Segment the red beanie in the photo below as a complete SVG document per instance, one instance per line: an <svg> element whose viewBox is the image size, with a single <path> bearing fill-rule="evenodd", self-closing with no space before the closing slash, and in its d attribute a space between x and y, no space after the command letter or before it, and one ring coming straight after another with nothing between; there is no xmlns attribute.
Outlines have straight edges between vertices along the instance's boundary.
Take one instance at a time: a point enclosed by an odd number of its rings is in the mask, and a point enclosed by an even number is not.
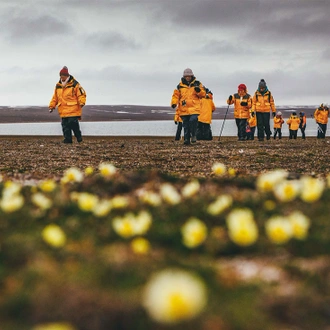
<svg viewBox="0 0 330 330"><path fill-rule="evenodd" d="M65 76L69 76L69 74L68 69L65 65L60 71L59 75L61 76L61 75Z"/></svg>
<svg viewBox="0 0 330 330"><path fill-rule="evenodd" d="M238 86L238 90L245 90L246 92L246 88L247 89L245 84L241 84Z"/></svg>

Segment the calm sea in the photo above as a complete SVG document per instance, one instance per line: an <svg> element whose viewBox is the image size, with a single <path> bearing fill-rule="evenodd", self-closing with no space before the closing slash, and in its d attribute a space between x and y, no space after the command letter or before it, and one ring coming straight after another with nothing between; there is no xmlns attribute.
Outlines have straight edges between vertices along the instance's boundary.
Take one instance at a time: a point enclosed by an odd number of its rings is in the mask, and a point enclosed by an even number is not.
<svg viewBox="0 0 330 330"><path fill-rule="evenodd" d="M138 121L84 122L80 123L82 132L84 136L174 136L176 132L176 126L173 121L161 120L163 121ZM38 135L53 136L62 136L61 124L59 123L18 123L0 124L0 135L13 135L17 136L21 135L40 136ZM222 136L237 136L237 130L235 122L233 119L227 119L224 123L222 134ZM317 132L317 126L313 118L307 118L307 123L306 136L316 136ZM219 136L223 124L223 120L213 120L211 125L213 136ZM288 125L284 124L282 130L283 136L289 136ZM301 136L300 131L298 131L298 136Z"/></svg>

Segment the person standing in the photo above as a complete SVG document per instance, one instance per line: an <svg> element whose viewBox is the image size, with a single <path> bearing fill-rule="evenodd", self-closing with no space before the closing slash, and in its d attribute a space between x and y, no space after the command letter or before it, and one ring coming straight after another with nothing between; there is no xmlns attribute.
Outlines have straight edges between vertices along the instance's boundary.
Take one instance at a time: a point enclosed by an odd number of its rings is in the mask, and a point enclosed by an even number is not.
<svg viewBox="0 0 330 330"><path fill-rule="evenodd" d="M174 116L174 122L177 126L176 134L175 139L175 141L179 141L181 137L182 127L182 120L180 116L179 117L178 109L180 108L177 108Z"/></svg>
<svg viewBox="0 0 330 330"><path fill-rule="evenodd" d="M247 88L245 84L240 84L238 87L238 92L228 97L227 102L228 105L234 104L234 116L237 128L238 133L237 134L239 141L243 141L247 139L246 129L247 125L247 121L250 116L250 109L252 105L252 100L250 94L247 93Z"/></svg>
<svg viewBox="0 0 330 330"><path fill-rule="evenodd" d="M62 143L72 143L72 130L78 142L82 142L82 136L79 123L82 113L82 109L86 102L86 93L77 80L73 76L69 74L68 68L65 65L60 71L60 81L56 84L53 96L49 104L49 112L51 113L58 105L58 112L61 118L61 122L64 139Z"/></svg>
<svg viewBox="0 0 330 330"><path fill-rule="evenodd" d="M275 117L276 109L274 99L271 92L269 91L266 83L264 79L261 79L259 83L258 88L253 97L252 102L252 111L256 111L257 121L257 133L259 141L264 141L265 133L268 141L271 135L270 124L270 112L272 112L272 116Z"/></svg>
<svg viewBox="0 0 330 330"><path fill-rule="evenodd" d="M247 140L254 140L254 137L257 124L255 112L254 112L250 110L250 116L248 120L247 120L249 128L249 129L251 131L247 132Z"/></svg>
<svg viewBox="0 0 330 330"><path fill-rule="evenodd" d="M213 101L213 94L209 89L204 87L206 94L205 98L201 98L201 110L200 114L198 118L197 132L196 134L197 140L211 140L213 139L212 132L210 124L212 123L212 115L215 110L215 105Z"/></svg>
<svg viewBox="0 0 330 330"><path fill-rule="evenodd" d="M326 134L328 119L329 113L329 109L327 105L322 103L319 108L316 109L314 113L314 117L318 126L317 129L317 138L320 139L324 139Z"/></svg>
<svg viewBox="0 0 330 330"><path fill-rule="evenodd" d="M197 140L196 135L198 119L201 109L201 99L205 97L206 93L202 83L195 78L192 69L188 68L184 70L183 75L180 82L177 86L172 95L171 106L174 110L178 106L178 111L181 118L183 122L184 136L184 144L188 145L191 143L196 143Z"/></svg>
<svg viewBox="0 0 330 330"><path fill-rule="evenodd" d="M274 120L274 140L275 140L278 133L279 139L283 138L282 137L282 133L281 128L282 130L282 125L284 122L283 117L282 119L282 114L279 110L276 115L273 120Z"/></svg>
<svg viewBox="0 0 330 330"><path fill-rule="evenodd" d="M296 112L293 112L289 119L288 118L287 123L289 126L289 139L296 139L297 137L297 133L300 123L300 119L297 115Z"/></svg>
<svg viewBox="0 0 330 330"><path fill-rule="evenodd" d="M300 112L299 114L300 118L300 122L299 127L302 134L302 139L305 139L305 135L306 123L306 114L305 116L304 112Z"/></svg>

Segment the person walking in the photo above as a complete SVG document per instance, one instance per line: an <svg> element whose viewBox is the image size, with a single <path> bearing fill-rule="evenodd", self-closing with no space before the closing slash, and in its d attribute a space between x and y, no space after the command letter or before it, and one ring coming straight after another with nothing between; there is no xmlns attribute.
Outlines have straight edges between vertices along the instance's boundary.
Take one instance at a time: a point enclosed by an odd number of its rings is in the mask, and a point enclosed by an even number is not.
<svg viewBox="0 0 330 330"><path fill-rule="evenodd" d="M254 140L254 137L257 124L255 112L254 112L250 110L250 116L248 120L247 121L247 140Z"/></svg>
<svg viewBox="0 0 330 330"><path fill-rule="evenodd" d="M296 112L293 112L290 117L287 121L287 123L289 126L289 139L297 139L297 133L300 123L300 119L297 115Z"/></svg>
<svg viewBox="0 0 330 330"><path fill-rule="evenodd" d="M183 122L184 136L184 145L190 145L190 143L196 143L197 140L196 135L198 119L201 109L201 99L205 97L206 93L202 83L195 78L192 69L188 68L184 70L183 75L180 82L177 86L172 95L171 102L171 106L174 110L177 106L179 114Z"/></svg>
<svg viewBox="0 0 330 330"><path fill-rule="evenodd" d="M305 139L305 135L306 123L307 119L306 121L306 116L304 112L300 112L299 114L300 118L300 122L299 127L302 134L302 139Z"/></svg>
<svg viewBox="0 0 330 330"><path fill-rule="evenodd" d="M86 102L86 93L77 80L73 76L69 74L68 68L65 65L60 71L60 81L56 84L53 96L49 104L49 110L50 114L57 106L59 115L60 115L63 134L64 138L63 143L72 143L72 130L78 142L82 142L82 136L79 123L82 113L82 109Z"/></svg>
<svg viewBox="0 0 330 330"><path fill-rule="evenodd" d="M206 94L205 98L201 98L201 110L200 114L198 118L197 132L196 134L197 140L211 140L213 139L211 127L212 119L212 115L215 110L215 105L213 101L213 94L209 89L204 86L204 87Z"/></svg>
<svg viewBox="0 0 330 330"><path fill-rule="evenodd" d="M243 141L247 139L246 131L247 121L250 116L250 109L252 105L252 100L250 94L247 93L247 88L245 84L240 84L238 87L238 92L228 97L227 102L228 105L234 104L234 116L237 128L238 133L237 134L239 141Z"/></svg>
<svg viewBox="0 0 330 330"><path fill-rule="evenodd" d="M271 135L270 124L270 112L272 112L272 116L275 117L276 109L274 99L271 92L269 91L266 83L264 79L261 79L259 83L258 88L253 97L252 102L252 111L256 112L257 120L257 135L259 141L264 141L265 133L268 141Z"/></svg>
<svg viewBox="0 0 330 330"><path fill-rule="evenodd" d="M283 117L282 119L282 114L279 110L276 115L273 120L274 120L274 140L275 140L278 133L279 138L280 140L282 137L282 125L284 122Z"/></svg>
<svg viewBox="0 0 330 330"><path fill-rule="evenodd" d="M329 113L329 109L327 104L324 104L322 103L319 108L316 109L314 113L314 117L318 126L317 129L317 138L320 139L324 139L326 134L328 119Z"/></svg>

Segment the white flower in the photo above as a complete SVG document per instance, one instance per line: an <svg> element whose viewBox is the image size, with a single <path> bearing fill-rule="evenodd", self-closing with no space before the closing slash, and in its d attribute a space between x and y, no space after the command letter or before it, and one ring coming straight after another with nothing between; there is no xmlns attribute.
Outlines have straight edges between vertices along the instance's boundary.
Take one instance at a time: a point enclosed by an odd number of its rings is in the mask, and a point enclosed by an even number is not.
<svg viewBox="0 0 330 330"><path fill-rule="evenodd" d="M259 191L265 192L270 191L272 191L275 186L286 178L288 174L287 171L283 170L276 170L268 172L262 174L258 176L256 184Z"/></svg>
<svg viewBox="0 0 330 330"><path fill-rule="evenodd" d="M198 219L193 217L192 217L188 219L188 221L181 227L181 231L183 238L183 244L190 248L194 248L200 245L206 240L207 236L207 228L205 224L205 223Z"/></svg>
<svg viewBox="0 0 330 330"><path fill-rule="evenodd" d="M217 176L222 176L226 174L227 170L226 165L225 165L221 163L214 163L212 167L212 172Z"/></svg>
<svg viewBox="0 0 330 330"><path fill-rule="evenodd" d="M160 194L165 202L172 205L179 204L181 201L181 197L179 193L177 191L171 184L165 183L161 185L160 190Z"/></svg>
<svg viewBox="0 0 330 330"><path fill-rule="evenodd" d="M0 202L0 206L2 210L6 213L11 213L16 211L22 208L24 204L24 199L21 195L17 194L12 194L14 195L6 195L6 197L3 197L1 201Z"/></svg>
<svg viewBox="0 0 330 330"><path fill-rule="evenodd" d="M98 217L103 217L108 215L112 208L112 204L110 200L101 200L96 203L92 210L93 214Z"/></svg>
<svg viewBox="0 0 330 330"><path fill-rule="evenodd" d="M79 169L75 167L68 168L70 169L65 170L64 174L61 180L61 182L65 184L71 182L82 182L84 177L83 172L79 170Z"/></svg>
<svg viewBox="0 0 330 330"><path fill-rule="evenodd" d="M31 198L32 203L34 204L39 208L44 210L49 209L52 205L52 201L47 197L44 194L40 193L36 193L32 195Z"/></svg>
<svg viewBox="0 0 330 330"><path fill-rule="evenodd" d="M212 203L207 207L207 212L213 216L218 215L226 209L230 207L232 204L233 200L231 196L226 194L220 196Z"/></svg>
<svg viewBox="0 0 330 330"><path fill-rule="evenodd" d="M152 191L145 190L141 190L138 194L139 198L142 202L151 206L156 207L160 205L162 201L160 195Z"/></svg>
<svg viewBox="0 0 330 330"><path fill-rule="evenodd" d="M310 226L310 219L302 213L299 211L295 211L290 214L288 218L291 223L293 231L293 237L302 240L306 238L308 233L308 230Z"/></svg>
<svg viewBox="0 0 330 330"><path fill-rule="evenodd" d="M153 275L145 287L142 298L142 303L145 308L152 319L159 322L169 324L174 324L186 320L192 319L202 312L207 303L207 296L206 287L203 281L195 275L186 271L167 269Z"/></svg>
<svg viewBox="0 0 330 330"><path fill-rule="evenodd" d="M45 192L51 192L56 188L56 184L54 180L48 179L50 180L45 180L41 181L38 185L41 190Z"/></svg>
<svg viewBox="0 0 330 330"><path fill-rule="evenodd" d="M111 204L113 209L121 209L126 208L129 204L129 198L124 196L121 196L117 195L119 196L114 196L111 200Z"/></svg>
<svg viewBox="0 0 330 330"><path fill-rule="evenodd" d="M84 192L78 194L77 201L78 207L83 211L88 212L92 212L95 208L97 205L99 200L97 196L90 193Z"/></svg>
<svg viewBox="0 0 330 330"><path fill-rule="evenodd" d="M284 180L277 184L273 189L275 197L280 201L284 202L288 202L293 200L297 197L300 192L300 182L297 180Z"/></svg>
<svg viewBox="0 0 330 330"><path fill-rule="evenodd" d="M63 230L58 226L54 224L50 224L45 227L42 232L42 237L45 242L51 246L56 247L56 248L64 246L66 242L66 236Z"/></svg>
<svg viewBox="0 0 330 330"><path fill-rule="evenodd" d="M266 233L269 239L274 243L279 244L283 244L287 242L292 238L293 232L292 223L290 222L288 218L280 216L274 216L267 221L265 225Z"/></svg>
<svg viewBox="0 0 330 330"><path fill-rule="evenodd" d="M112 164L108 163L101 163L98 168L99 168L100 173L103 177L108 178L112 177L117 171L116 167Z"/></svg>
<svg viewBox="0 0 330 330"><path fill-rule="evenodd" d="M324 190L325 186L325 182L323 180L306 176L303 176L300 180L302 186L301 190L301 194L300 196L303 201L310 203L314 202L320 199Z"/></svg>
<svg viewBox="0 0 330 330"><path fill-rule="evenodd" d="M196 180L192 180L192 181L186 184L182 189L182 196L186 198L192 197L193 196L197 194L200 188L200 185L198 181Z"/></svg>

